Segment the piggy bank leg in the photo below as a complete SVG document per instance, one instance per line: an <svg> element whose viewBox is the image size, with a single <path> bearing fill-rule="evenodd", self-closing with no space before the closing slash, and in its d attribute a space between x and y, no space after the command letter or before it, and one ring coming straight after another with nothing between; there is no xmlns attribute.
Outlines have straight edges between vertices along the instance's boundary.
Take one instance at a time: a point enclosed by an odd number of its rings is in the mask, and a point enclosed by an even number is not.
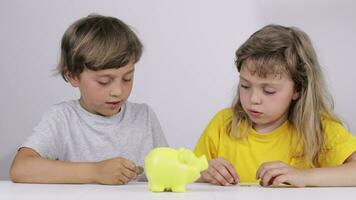
<svg viewBox="0 0 356 200"><path fill-rule="evenodd" d="M159 184L154 184L156 183L149 182L148 185L149 190L153 192L163 192L165 188L165 187Z"/></svg>
<svg viewBox="0 0 356 200"><path fill-rule="evenodd" d="M174 186L171 188L173 192L185 192L186 188L185 185L177 185L175 186Z"/></svg>

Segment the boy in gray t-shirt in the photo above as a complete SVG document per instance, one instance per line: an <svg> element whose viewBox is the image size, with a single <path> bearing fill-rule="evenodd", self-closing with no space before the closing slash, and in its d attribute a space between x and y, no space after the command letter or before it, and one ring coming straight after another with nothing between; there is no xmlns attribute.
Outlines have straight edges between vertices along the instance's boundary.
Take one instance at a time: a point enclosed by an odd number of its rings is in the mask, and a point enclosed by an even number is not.
<svg viewBox="0 0 356 200"><path fill-rule="evenodd" d="M133 31L124 23L116 18L97 15L91 15L77 21L67 29L62 39L61 52L61 58L58 69L65 81L69 82L74 87L78 87L81 95L80 99L56 104L43 114L39 123L34 129L33 133L21 146L15 158L10 171L10 177L15 182L46 183L88 183L111 184L124 184L132 180L143 180L145 176L140 176L140 168L144 163L144 157L153 147L167 146L166 140L156 116L151 108L145 104L131 103L127 101L132 89L134 70L134 65L140 58L142 51L142 44Z"/></svg>

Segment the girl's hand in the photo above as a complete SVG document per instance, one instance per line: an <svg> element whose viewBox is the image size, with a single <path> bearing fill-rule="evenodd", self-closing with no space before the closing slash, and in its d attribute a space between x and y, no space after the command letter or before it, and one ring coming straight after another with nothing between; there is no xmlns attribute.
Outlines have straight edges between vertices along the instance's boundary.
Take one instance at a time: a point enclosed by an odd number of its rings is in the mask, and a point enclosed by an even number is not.
<svg viewBox="0 0 356 200"><path fill-rule="evenodd" d="M137 168L134 163L124 158L120 157L107 160L106 160L95 163L95 168L94 172L95 182L99 183L100 184L106 184L110 185L117 184L125 184L134 179L137 177Z"/></svg>
<svg viewBox="0 0 356 200"><path fill-rule="evenodd" d="M239 177L236 172L232 164L228 161L222 158L217 158L209 161L209 166L207 170L203 171L201 175L201 179L202 181L212 183L218 185L225 185L225 186L238 183L239 181Z"/></svg>
<svg viewBox="0 0 356 200"><path fill-rule="evenodd" d="M291 186L302 187L306 187L308 178L310 178L310 174L307 170L303 170L292 167L285 163L278 161L275 162L271 162L263 163L259 168L257 171L256 175L256 179L261 179L260 184L263 186L278 186L282 184L293 185Z"/></svg>

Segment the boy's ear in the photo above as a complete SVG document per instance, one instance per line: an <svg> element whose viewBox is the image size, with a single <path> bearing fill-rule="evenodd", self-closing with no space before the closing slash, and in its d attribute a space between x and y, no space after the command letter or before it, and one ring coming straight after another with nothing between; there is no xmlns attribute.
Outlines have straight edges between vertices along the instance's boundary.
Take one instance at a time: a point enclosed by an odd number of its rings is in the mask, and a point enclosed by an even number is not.
<svg viewBox="0 0 356 200"><path fill-rule="evenodd" d="M66 73L66 77L68 81L69 83L70 81L70 84L74 87L79 87L79 80L78 76L76 76L69 72Z"/></svg>

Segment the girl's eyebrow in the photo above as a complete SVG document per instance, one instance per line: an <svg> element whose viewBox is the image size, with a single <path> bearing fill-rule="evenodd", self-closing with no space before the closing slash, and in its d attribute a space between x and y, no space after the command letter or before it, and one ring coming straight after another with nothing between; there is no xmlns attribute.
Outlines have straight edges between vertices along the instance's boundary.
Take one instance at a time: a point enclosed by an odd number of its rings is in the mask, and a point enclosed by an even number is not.
<svg viewBox="0 0 356 200"><path fill-rule="evenodd" d="M269 86L272 87L278 87L281 85L277 83L263 82L257 85L261 85L263 87ZM247 81L245 82L251 83L251 81L250 81L244 77L240 75L240 80Z"/></svg>

